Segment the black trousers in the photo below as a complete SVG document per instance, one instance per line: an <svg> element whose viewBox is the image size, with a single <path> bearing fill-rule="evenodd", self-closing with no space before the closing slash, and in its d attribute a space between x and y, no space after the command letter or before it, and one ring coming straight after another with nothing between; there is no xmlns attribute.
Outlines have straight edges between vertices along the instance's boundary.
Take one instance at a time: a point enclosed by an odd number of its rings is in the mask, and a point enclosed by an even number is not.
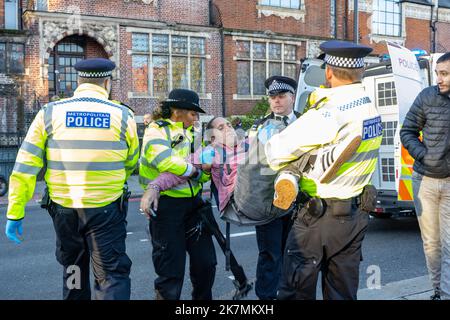
<svg viewBox="0 0 450 320"><path fill-rule="evenodd" d="M190 258L190 277L193 289L192 294L192 300L212 300L212 288L214 281L217 261L211 234L203 227L199 231L197 227L201 225L200 218L197 211L203 203L202 196L198 195L193 198L174 198L166 196L160 197L157 213L157 217L150 220L150 231L153 249L152 256L155 271L158 276L154 282L157 298L169 300L179 300L183 285L186 257L187 251Z"/></svg>
<svg viewBox="0 0 450 320"><path fill-rule="evenodd" d="M296 299L315 300L317 283L319 272L322 272L322 291L324 300L356 300L359 281L359 266L362 258L361 247L368 224L368 214L359 210L354 204L350 205L348 212L339 212L339 208L332 204L326 207L325 215L319 218L311 216L305 208L299 211L288 237L284 258L282 279L278 296L279 300Z"/></svg>
<svg viewBox="0 0 450 320"><path fill-rule="evenodd" d="M292 224L291 221L291 214L277 219L276 219L267 224L258 226L255 227L256 233L256 238L259 252L256 273L255 292L258 298L262 300L272 300L277 298L277 292L280 282L282 270L283 254L285 250L285 246L287 237Z"/></svg>
<svg viewBox="0 0 450 320"><path fill-rule="evenodd" d="M78 299L85 300L91 300L91 290L89 276L90 261L92 261L92 269L95 280L94 285L94 299L101 300L129 300L131 288L129 275L132 263L126 253L125 239L126 235L126 210L120 210L120 201L118 200L108 205L100 208L75 209L64 207L52 202L49 209L49 213L52 218L56 234L56 258L63 267L63 299L68 300Z"/></svg>

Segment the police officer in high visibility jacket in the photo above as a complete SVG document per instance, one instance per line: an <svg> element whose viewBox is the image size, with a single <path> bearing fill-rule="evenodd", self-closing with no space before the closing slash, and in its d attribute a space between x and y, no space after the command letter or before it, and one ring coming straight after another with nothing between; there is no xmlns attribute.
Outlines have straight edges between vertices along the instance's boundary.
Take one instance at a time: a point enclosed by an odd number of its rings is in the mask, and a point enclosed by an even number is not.
<svg viewBox="0 0 450 320"><path fill-rule="evenodd" d="M324 299L356 299L359 277L359 266L361 258L361 247L368 222L367 206L361 195L370 181L375 168L382 136L381 119L373 103L366 93L361 81L364 68L364 57L373 50L368 47L342 41L334 41L323 42L320 47L325 52L326 78L330 88L318 88L313 97L318 103L285 130L271 138L265 146L265 150L269 164L274 168L279 168L308 152L316 150L323 167L338 163L338 168L333 176L326 179L319 175L313 174L317 169L305 173L300 179L300 188L309 200L305 206L298 212L286 244L286 253L284 257L282 282L278 295L278 299L315 299L318 274L322 271L322 290ZM334 158L346 154L345 148L336 154L336 148L330 148L328 155L321 152L330 144L344 144L355 150L341 159L347 159L341 162ZM319 168L326 174L326 168ZM356 140L357 146L353 147Z"/></svg>
<svg viewBox="0 0 450 320"><path fill-rule="evenodd" d="M198 119L198 112L204 113L199 104L199 97L194 91L183 89L175 89L170 92L167 100L163 102L159 110L160 114L154 113L154 122L150 123L144 135L140 161L140 181L143 188L147 189L141 201L141 210L148 214L150 218L149 228L152 240L153 252L152 257L155 270L158 276L154 281L156 299L179 300L182 289L187 250L190 256L190 274L193 288L192 295L193 300L212 300L212 287L215 276L216 256L211 234L202 229L198 212L204 203L201 197L202 183L210 180L210 175L195 167L187 161L191 153L191 148L193 141L192 127ZM186 182L177 186L162 192L156 208L150 199L150 195L158 186L150 183L163 172L169 172L179 176L190 177Z"/></svg>
<svg viewBox="0 0 450 320"><path fill-rule="evenodd" d="M91 299L91 291L89 278L89 262L92 261L92 269L95 279L93 299L118 299L125 300L130 298L130 272L131 262L125 251L127 194L124 194L124 184L135 168L138 160L139 148L134 115L128 108L107 100L111 89L111 75L115 65L111 60L97 58L79 61L74 67L78 71L79 85L72 97L47 104L37 114L19 151L11 177L6 231L7 237L14 241L20 242L26 203L32 198L36 182L36 176L46 163L45 181L47 185L49 198L42 205L47 208L52 219L56 233L56 258L63 267L63 299Z"/></svg>
<svg viewBox="0 0 450 320"><path fill-rule="evenodd" d="M271 221L265 224L255 226L257 244L258 246L258 260L256 270L255 292L258 298L262 300L272 300L276 298L281 276L284 247L291 224L291 215L287 214ZM259 141L265 143L264 138L271 136L270 128L267 124L272 119L273 123L282 123L282 128L286 127L295 122L300 114L293 110L297 83L294 79L288 77L275 75L268 78L265 82L265 86L268 91L268 99L271 112L262 119L257 121L249 131L249 137L250 141L256 141L253 136L257 136ZM272 185L268 190L273 194L273 181L275 172L266 176L272 179L267 181L267 185ZM261 157L260 162L260 170L263 170L267 164Z"/></svg>

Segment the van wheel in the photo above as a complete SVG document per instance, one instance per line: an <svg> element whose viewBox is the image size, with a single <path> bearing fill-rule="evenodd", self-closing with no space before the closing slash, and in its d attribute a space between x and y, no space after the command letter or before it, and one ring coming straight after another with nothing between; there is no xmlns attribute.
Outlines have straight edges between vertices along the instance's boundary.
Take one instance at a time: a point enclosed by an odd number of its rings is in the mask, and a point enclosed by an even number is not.
<svg viewBox="0 0 450 320"><path fill-rule="evenodd" d="M8 189L8 185L6 179L4 177L0 176L0 196L3 196L7 193Z"/></svg>

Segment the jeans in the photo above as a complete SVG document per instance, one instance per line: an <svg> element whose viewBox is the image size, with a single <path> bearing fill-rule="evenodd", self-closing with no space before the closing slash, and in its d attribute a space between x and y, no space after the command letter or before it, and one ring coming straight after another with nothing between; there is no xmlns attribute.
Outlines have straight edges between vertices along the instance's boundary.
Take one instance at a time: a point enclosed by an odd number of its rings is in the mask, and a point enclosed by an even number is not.
<svg viewBox="0 0 450 320"><path fill-rule="evenodd" d="M450 299L450 177L441 179L424 176L416 172L413 172L412 179L414 198L414 202L421 233L427 266L433 288L440 288L441 295L441 299Z"/></svg>

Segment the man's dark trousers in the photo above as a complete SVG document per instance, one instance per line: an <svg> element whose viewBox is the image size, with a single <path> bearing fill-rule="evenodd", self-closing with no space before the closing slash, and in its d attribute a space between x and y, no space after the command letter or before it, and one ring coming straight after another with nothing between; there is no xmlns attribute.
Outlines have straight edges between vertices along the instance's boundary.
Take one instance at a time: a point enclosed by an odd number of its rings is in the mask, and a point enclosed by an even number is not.
<svg viewBox="0 0 450 320"><path fill-rule="evenodd" d="M131 285L129 276L132 263L126 253L125 243L126 233L126 210L120 210L120 198L109 205L99 208L75 209L67 208L52 202L49 209L56 233L56 256L59 263L64 266L63 275L63 299L68 300L78 299L91 300L91 291L89 277L89 264L91 258L93 273L95 278L93 298L99 300L130 300ZM80 271L78 280L78 270Z"/></svg>
<svg viewBox="0 0 450 320"><path fill-rule="evenodd" d="M282 279L277 299L284 300L290 299L307 300L315 300L317 283L319 272L322 272L322 286L323 300L356 300L359 281L359 266L362 258L361 247L368 224L368 213L360 211L356 205L352 204L347 212L337 212L333 209L333 205L327 206L324 215L320 217L314 217L304 208L298 213L286 243L286 250L284 258Z"/></svg>
<svg viewBox="0 0 450 320"><path fill-rule="evenodd" d="M159 275L155 280L155 288L158 299L179 300L183 285L187 250L190 257L190 276L193 288L192 295L192 300L212 300L212 288L214 281L217 261L212 236L205 227L198 229L201 224L201 220L197 211L203 204L200 194L193 198L176 198L165 196L161 196L156 214L150 221L150 228L153 250L152 255L155 272Z"/></svg>
<svg viewBox="0 0 450 320"><path fill-rule="evenodd" d="M265 225L256 226L256 236L259 253L256 272L255 292L259 299L264 300L271 300L276 299L281 276L283 258L283 254L287 237L291 226L291 214L277 219L276 219Z"/></svg>

